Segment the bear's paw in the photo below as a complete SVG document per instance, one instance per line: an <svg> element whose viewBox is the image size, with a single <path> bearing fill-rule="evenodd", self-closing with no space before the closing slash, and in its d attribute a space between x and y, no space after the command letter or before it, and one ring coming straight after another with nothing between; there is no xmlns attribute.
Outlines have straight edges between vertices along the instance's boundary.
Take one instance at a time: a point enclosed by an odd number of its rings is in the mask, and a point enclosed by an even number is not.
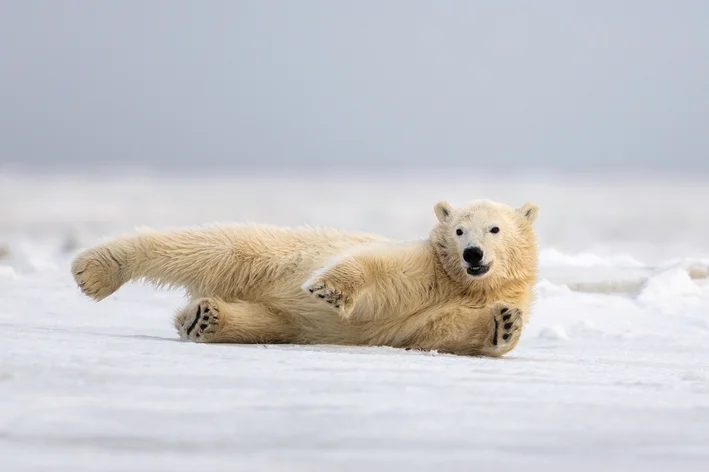
<svg viewBox="0 0 709 472"><path fill-rule="evenodd" d="M87 250L77 256L72 263L71 271L76 283L84 294L98 301L103 299L112 294L121 287L124 282L123 267L119 260L109 247L103 246L96 248Z"/></svg>
<svg viewBox="0 0 709 472"><path fill-rule="evenodd" d="M174 324L182 340L188 340L205 343L213 341L220 327L220 314L217 302L208 298L203 298L185 308L176 315Z"/></svg>
<svg viewBox="0 0 709 472"><path fill-rule="evenodd" d="M320 276L310 280L303 285L303 289L314 298L328 304L340 313L343 318L348 318L352 312L353 304L352 297L343 289L338 287L330 281Z"/></svg>
<svg viewBox="0 0 709 472"><path fill-rule="evenodd" d="M491 348L495 355L501 355L509 351L515 347L521 336L523 325L523 314L521 310L511 305L504 303L497 303L491 307L492 317L492 335L490 341L492 345Z"/></svg>

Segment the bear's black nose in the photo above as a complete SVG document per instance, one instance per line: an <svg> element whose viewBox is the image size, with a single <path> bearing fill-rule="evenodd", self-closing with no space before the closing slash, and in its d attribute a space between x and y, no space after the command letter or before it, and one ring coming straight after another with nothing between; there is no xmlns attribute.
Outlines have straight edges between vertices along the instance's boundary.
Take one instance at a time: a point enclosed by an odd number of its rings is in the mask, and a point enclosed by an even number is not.
<svg viewBox="0 0 709 472"><path fill-rule="evenodd" d="M463 259L468 263L472 265L479 265L483 258L483 251L478 247L467 247L463 252Z"/></svg>

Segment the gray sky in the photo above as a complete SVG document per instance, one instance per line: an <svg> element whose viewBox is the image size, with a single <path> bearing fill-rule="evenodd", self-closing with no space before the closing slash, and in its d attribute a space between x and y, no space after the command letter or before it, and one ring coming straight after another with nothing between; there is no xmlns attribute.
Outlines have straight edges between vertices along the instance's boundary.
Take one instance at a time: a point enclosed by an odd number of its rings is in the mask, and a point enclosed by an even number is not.
<svg viewBox="0 0 709 472"><path fill-rule="evenodd" d="M139 164L175 168L202 166L238 168L254 165L295 168L458 165L495 170L520 165L533 169L580 170L643 169L647 170L709 171L709 2L703 0L531 1L377 0L125 1L5 0L0 3L0 164L21 164L28 168Z"/></svg>

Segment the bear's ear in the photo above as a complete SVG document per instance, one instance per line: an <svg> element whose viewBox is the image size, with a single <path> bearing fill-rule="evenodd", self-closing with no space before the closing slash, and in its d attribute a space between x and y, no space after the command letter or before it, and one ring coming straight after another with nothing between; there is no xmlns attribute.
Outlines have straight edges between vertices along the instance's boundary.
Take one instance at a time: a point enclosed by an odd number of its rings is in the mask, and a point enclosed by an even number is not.
<svg viewBox="0 0 709 472"><path fill-rule="evenodd" d="M449 218L452 212L452 208L450 204L446 201L440 201L435 205L434 210L436 215L440 223L446 222Z"/></svg>
<svg viewBox="0 0 709 472"><path fill-rule="evenodd" d="M533 223L536 219L538 215L539 211L538 206L532 203L527 203L517 210L529 223Z"/></svg>

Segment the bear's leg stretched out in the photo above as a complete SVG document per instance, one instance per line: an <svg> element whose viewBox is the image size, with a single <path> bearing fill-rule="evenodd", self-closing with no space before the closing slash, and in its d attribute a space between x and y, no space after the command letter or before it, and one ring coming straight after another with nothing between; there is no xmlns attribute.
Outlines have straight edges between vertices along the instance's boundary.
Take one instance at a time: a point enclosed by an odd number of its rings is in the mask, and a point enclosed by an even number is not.
<svg viewBox="0 0 709 472"><path fill-rule="evenodd" d="M242 301L226 302L213 298L201 298L191 303L176 314L174 322L180 336L184 340L188 339L196 342L213 343L239 343L243 344L262 343L296 343L297 330L290 316L276 312L265 305Z"/></svg>
<svg viewBox="0 0 709 472"><path fill-rule="evenodd" d="M242 229L200 228L165 232L145 231L129 236L116 238L101 245L85 250L74 259L72 266L72 272L78 285L86 295L96 300L101 300L112 294L124 284L133 280L143 280L159 286L180 287L186 288L189 293L226 299L239 298L234 292L261 273L267 273L274 262L259 242L259 233Z"/></svg>
<svg viewBox="0 0 709 472"><path fill-rule="evenodd" d="M72 272L78 285L86 295L96 300L104 299L129 281L141 280L160 286L186 289L193 296L209 296L227 300L238 299L254 300L275 294L275 298L290 299L303 293L298 287L311 272L335 255L344 250L377 239L371 236L312 230L292 230L250 225L233 225L165 231L142 231L130 236L119 237L79 253L72 264Z"/></svg>

